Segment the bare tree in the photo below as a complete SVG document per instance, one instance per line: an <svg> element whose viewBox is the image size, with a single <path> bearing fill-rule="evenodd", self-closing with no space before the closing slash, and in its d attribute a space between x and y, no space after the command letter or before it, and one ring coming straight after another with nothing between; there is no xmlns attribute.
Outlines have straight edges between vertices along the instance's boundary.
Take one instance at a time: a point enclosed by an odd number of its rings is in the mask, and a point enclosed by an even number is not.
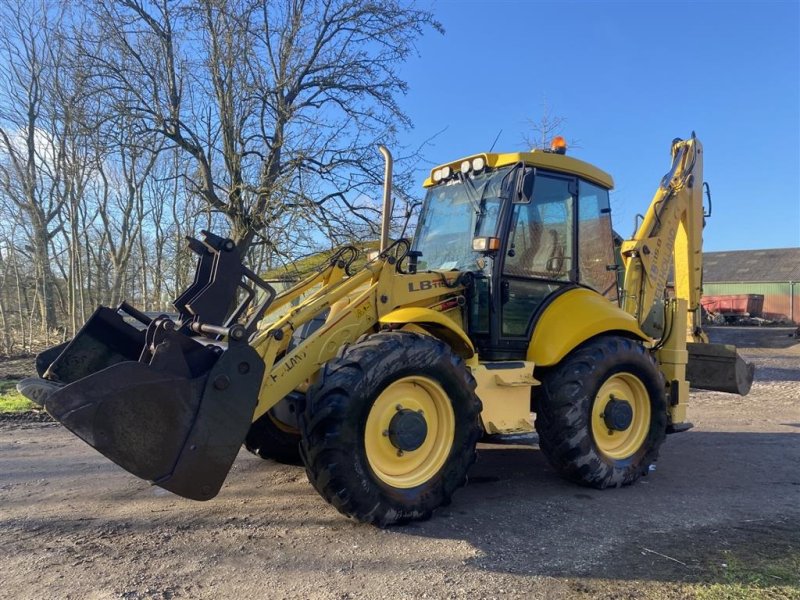
<svg viewBox="0 0 800 600"><path fill-rule="evenodd" d="M0 351L29 350L59 324L74 333L97 304L114 304L125 297L147 309L168 310L167 302L190 282L195 264L185 249L185 237L200 228L228 230L255 270L271 270L334 245L375 237L379 227L382 166L377 143L394 145L398 131L411 125L397 102L407 88L396 68L414 49L415 40L426 30L441 30L429 12L397 0L74 0L10 0L0 4L4 27L0 32L0 328ZM411 171L402 165L417 160L420 150L401 151L395 170L395 197L413 205Z"/></svg>
<svg viewBox="0 0 800 600"><path fill-rule="evenodd" d="M95 1L90 4L98 25L96 44L84 44L84 57L96 76L96 87L112 94L118 111L126 111L140 121L142 132L155 131L194 160L197 178L187 182L211 208L227 217L231 233L244 252L259 234L261 243L282 244L262 234L293 212L331 237L345 236L354 219L374 227L377 210L362 195L379 184L381 169L375 147L378 142L392 143L398 130L411 124L396 100L407 89L395 67L414 50L414 41L428 28L441 29L430 13L396 0L184 0L149 2L142 0Z"/></svg>
<svg viewBox="0 0 800 600"><path fill-rule="evenodd" d="M5 195L26 218L24 225L28 230L30 253L36 273L36 293L42 324L48 329L56 327L55 283L50 261L50 244L59 231L58 217L65 197L55 191L63 184L62 173L52 135L58 117L47 95L63 54L56 47L58 42L53 35L53 22L61 18L57 11L20 1L3 4L1 9L4 33L0 40L0 185Z"/></svg>
<svg viewBox="0 0 800 600"><path fill-rule="evenodd" d="M560 115L555 112L545 99L541 105L541 110L539 118L526 120L527 129L522 136L523 143L530 149L534 149L549 150L553 137L560 135L564 135L567 121L566 117ZM570 138L568 146L572 148L579 148L579 140Z"/></svg>

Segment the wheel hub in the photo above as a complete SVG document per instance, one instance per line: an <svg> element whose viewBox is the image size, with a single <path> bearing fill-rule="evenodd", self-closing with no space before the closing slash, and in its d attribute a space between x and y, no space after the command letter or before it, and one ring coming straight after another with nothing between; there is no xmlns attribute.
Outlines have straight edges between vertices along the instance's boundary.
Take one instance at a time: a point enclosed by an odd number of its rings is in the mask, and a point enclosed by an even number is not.
<svg viewBox="0 0 800 600"><path fill-rule="evenodd" d="M419 412L407 409L400 409L392 418L388 428L388 436L393 446L404 452L408 452L413 451L421 447L427 437L428 429L426 421L423 415Z"/></svg>
<svg viewBox="0 0 800 600"><path fill-rule="evenodd" d="M603 416L604 421L609 430L618 431L625 431L630 427L633 420L633 410L631 405L628 401L612 398L606 405Z"/></svg>

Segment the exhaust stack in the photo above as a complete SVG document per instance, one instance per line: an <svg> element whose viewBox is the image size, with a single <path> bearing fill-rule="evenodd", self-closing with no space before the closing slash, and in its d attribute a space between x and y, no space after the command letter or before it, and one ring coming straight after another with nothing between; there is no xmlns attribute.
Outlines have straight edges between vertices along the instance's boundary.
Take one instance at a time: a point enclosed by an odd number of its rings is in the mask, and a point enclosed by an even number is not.
<svg viewBox="0 0 800 600"><path fill-rule="evenodd" d="M385 160L384 180L383 189L383 201L381 231L380 242L380 251L383 252L389 246L389 234L392 210L392 201L391 194L393 171L393 158L390 151L384 145L380 145L378 148Z"/></svg>

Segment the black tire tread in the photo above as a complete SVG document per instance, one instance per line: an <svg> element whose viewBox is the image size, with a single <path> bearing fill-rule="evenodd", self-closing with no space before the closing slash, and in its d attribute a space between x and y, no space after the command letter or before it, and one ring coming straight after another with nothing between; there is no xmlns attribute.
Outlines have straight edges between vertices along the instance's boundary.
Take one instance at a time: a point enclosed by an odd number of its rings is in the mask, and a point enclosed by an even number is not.
<svg viewBox="0 0 800 600"><path fill-rule="evenodd" d="M648 472L650 465L656 461L660 447L666 436L667 408L663 379L651 355L638 341L619 336L605 335L590 340L571 353L558 365L541 373L542 385L538 390L536 425L540 449L557 472L568 480L599 489L629 485ZM591 410L596 392L604 380L613 373L632 372L640 378L647 388L651 403L651 419L650 430L641 450L629 460L615 461L600 454L595 445L591 432Z"/></svg>
<svg viewBox="0 0 800 600"><path fill-rule="evenodd" d="M480 421L481 403L475 393L476 381L461 359L446 344L436 338L406 331L391 331L364 336L357 342L341 349L337 357L327 363L317 383L311 386L306 397L306 406L299 416L301 435L300 453L310 482L323 498L347 516L382 527L414 520L426 520L437 507L448 504L455 490L466 484L468 470L476 458L476 444L482 433ZM363 431L363 423L352 424L354 406L367 400L356 396L368 389L373 399L382 390L373 388L378 381L386 382L427 369L426 374L434 374L433 367L446 370L451 376L460 378L466 400L459 409L454 403L458 428L460 419L466 428L463 443L454 445L450 457L433 484L416 495L399 493L373 477L363 452L354 451L362 442L353 438Z"/></svg>
<svg viewBox="0 0 800 600"><path fill-rule="evenodd" d="M244 446L251 453L263 459L271 459L281 463L296 465L302 464L299 450L300 434L285 431L276 426L268 412L253 422L245 439Z"/></svg>

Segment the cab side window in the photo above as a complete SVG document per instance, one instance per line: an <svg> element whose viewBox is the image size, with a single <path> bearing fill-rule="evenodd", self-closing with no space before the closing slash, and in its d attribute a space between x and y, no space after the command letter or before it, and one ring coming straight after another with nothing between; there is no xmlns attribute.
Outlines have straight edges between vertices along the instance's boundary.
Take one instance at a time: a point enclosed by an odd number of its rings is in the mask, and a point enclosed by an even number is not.
<svg viewBox="0 0 800 600"><path fill-rule="evenodd" d="M607 266L615 264L613 240L608 190L582 180L579 182L578 215L578 260L579 281L591 287L612 300L617 300L617 284L615 271L608 271Z"/></svg>
<svg viewBox="0 0 800 600"><path fill-rule="evenodd" d="M572 267L573 221L573 197L568 187L571 181L539 174L535 179L532 202L525 204L515 204L512 220L512 231L509 243L509 250L505 258L504 273L509 276L542 278L553 280L569 280Z"/></svg>

